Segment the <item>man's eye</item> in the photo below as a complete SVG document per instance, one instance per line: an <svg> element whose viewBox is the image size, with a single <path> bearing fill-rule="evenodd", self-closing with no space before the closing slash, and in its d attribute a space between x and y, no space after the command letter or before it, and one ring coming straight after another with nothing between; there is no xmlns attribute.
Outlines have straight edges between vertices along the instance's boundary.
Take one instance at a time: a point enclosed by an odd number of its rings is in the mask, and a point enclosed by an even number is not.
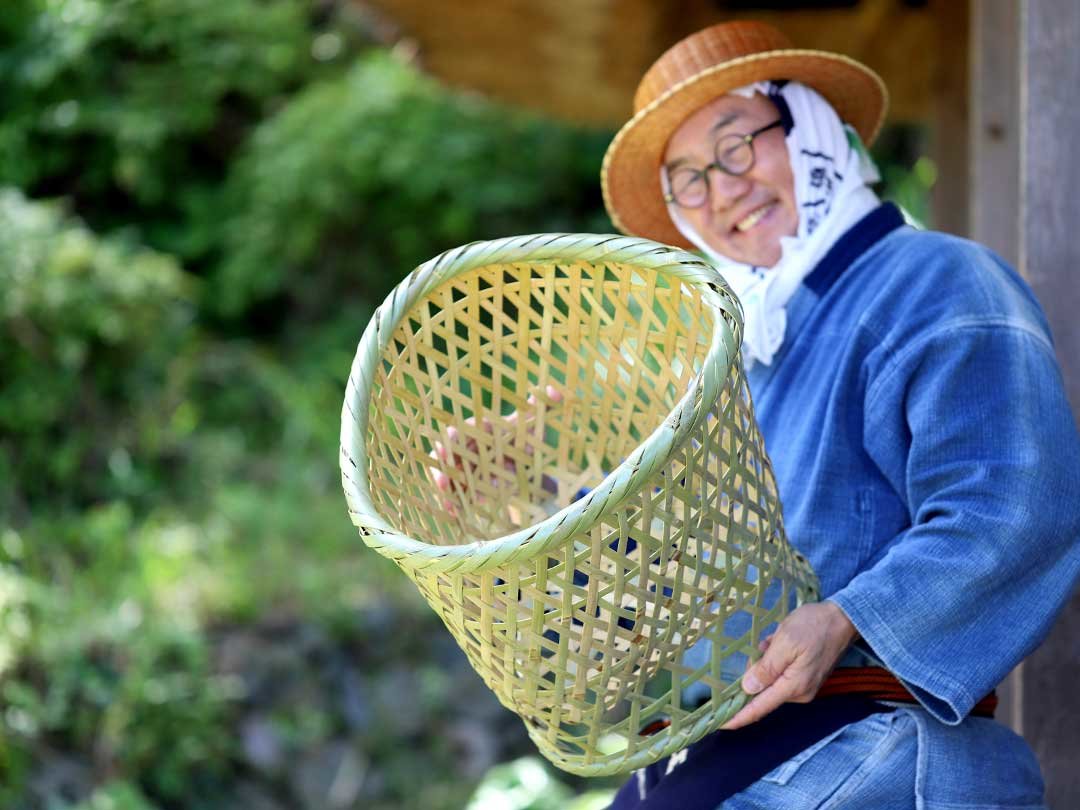
<svg viewBox="0 0 1080 810"><path fill-rule="evenodd" d="M693 189L701 180L701 173L693 170L684 170L675 173L671 179L672 190L676 194Z"/></svg>

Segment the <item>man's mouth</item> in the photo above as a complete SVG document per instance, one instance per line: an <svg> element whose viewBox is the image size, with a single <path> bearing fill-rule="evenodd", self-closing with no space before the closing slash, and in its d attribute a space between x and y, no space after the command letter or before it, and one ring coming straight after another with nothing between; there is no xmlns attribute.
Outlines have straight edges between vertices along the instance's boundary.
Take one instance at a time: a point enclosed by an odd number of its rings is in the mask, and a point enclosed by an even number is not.
<svg viewBox="0 0 1080 810"><path fill-rule="evenodd" d="M775 205L775 202L769 202L753 210L745 217L734 225L734 230L743 233L747 232L759 223L761 219L767 215Z"/></svg>

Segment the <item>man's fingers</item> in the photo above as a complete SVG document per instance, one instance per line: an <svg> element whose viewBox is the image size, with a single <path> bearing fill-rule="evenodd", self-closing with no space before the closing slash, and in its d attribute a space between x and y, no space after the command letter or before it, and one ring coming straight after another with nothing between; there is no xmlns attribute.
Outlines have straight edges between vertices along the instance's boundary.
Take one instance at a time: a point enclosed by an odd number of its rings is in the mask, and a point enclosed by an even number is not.
<svg viewBox="0 0 1080 810"><path fill-rule="evenodd" d="M429 474L433 482L438 490L444 492L449 491L451 487L451 478L443 472L439 468L429 467Z"/></svg>
<svg viewBox="0 0 1080 810"><path fill-rule="evenodd" d="M547 384L544 390L547 399L554 403L560 403L563 399L563 394L555 385ZM535 405L537 400L536 396L536 392L534 389L527 398L528 405Z"/></svg>
<svg viewBox="0 0 1080 810"><path fill-rule="evenodd" d="M817 694L824 680L857 634L853 624L836 606L826 602L802 605L785 618L772 636L761 641L762 657L745 672L741 683L745 692L757 696L723 728L735 729L760 719L784 702L808 702Z"/></svg>
<svg viewBox="0 0 1080 810"><path fill-rule="evenodd" d="M791 699L796 689L791 682L786 679L780 679L757 695L732 718L720 728L724 730L734 730L750 724L759 720L773 711L781 705Z"/></svg>
<svg viewBox="0 0 1080 810"><path fill-rule="evenodd" d="M548 399L554 403L560 403L563 399L563 395L560 389L553 385L547 384L545 387L545 393ZM530 401L535 402L535 391L530 397Z"/></svg>
<svg viewBox="0 0 1080 810"><path fill-rule="evenodd" d="M791 646L785 643L783 638L777 640L775 635L769 638L762 658L748 668L742 679L743 690L750 694L757 694L769 687L780 678L797 657L796 652Z"/></svg>
<svg viewBox="0 0 1080 810"><path fill-rule="evenodd" d="M551 403L558 403L563 401L563 394L558 388L549 384L544 389L546 397ZM521 414L521 410L516 410L506 417L506 422L509 424L515 424ZM534 390L528 395L526 404L531 407L535 407L537 403L537 392ZM526 414L527 419L530 414Z"/></svg>
<svg viewBox="0 0 1080 810"><path fill-rule="evenodd" d="M498 425L513 429L522 413L528 423L523 426L526 440L523 447L518 438L518 449L512 453L508 447L501 463L504 472L513 473L516 469L515 456L530 457L534 451L526 439L540 434L541 427L536 412L538 390L534 390L527 398L528 408L519 409L501 419L494 419L483 415L466 418L460 429L456 426L446 426L445 441L435 441L429 456L440 465L428 467L429 476L439 492L447 493L468 489L458 474L454 475L455 468L468 476L477 471L478 464L482 464L481 447L489 447L490 441L482 438L483 434L494 435ZM547 403L558 403L564 400L562 392L552 384L544 387ZM489 486L498 487L502 476L493 472L489 476ZM558 489L554 481L545 477L544 488L554 492ZM448 500L443 500L444 507L453 515L458 509ZM514 443L514 437L508 436L509 442ZM499 448L497 440L494 447Z"/></svg>

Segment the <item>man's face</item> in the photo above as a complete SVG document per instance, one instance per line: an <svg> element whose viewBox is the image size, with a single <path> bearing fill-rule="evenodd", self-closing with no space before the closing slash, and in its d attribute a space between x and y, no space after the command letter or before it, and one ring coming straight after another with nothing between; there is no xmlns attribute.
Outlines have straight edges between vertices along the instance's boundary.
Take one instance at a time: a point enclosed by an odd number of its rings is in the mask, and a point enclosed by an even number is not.
<svg viewBox="0 0 1080 810"><path fill-rule="evenodd" d="M755 158L753 168L736 177L714 169L708 173L709 193L701 207L678 209L686 222L717 252L735 261L761 267L773 267L781 257L780 237L796 235L798 220L791 166L782 128L776 127L757 136L753 142ZM699 170L714 161L714 143L724 135L749 133L778 119L777 109L765 96L756 94L749 99L734 95L725 95L706 105L687 118L674 132L667 145L663 161L669 175L679 167L688 165Z"/></svg>

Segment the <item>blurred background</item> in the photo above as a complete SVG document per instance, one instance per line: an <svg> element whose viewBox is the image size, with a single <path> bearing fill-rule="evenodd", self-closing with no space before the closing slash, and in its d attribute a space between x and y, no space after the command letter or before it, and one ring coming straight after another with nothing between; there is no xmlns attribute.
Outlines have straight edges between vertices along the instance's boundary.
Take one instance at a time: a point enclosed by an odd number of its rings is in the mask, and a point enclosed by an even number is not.
<svg viewBox="0 0 1080 810"><path fill-rule="evenodd" d="M544 231L611 231L597 184L603 150L629 111L632 88L653 57L693 28L743 12L773 20L798 42L846 51L895 79L893 120L874 152L885 179L881 192L932 225L942 148L933 133L942 55L894 57L919 37L941 37L941 20L920 2L685 3L607 2L491 2L475 13L444 2L313 0L5 0L0 21L0 806L20 810L110 810L352 808L600 808L620 780L574 780L538 759L517 717L500 707L404 575L361 543L346 515L337 466L338 415L354 349L373 308L415 264L470 240Z"/></svg>

